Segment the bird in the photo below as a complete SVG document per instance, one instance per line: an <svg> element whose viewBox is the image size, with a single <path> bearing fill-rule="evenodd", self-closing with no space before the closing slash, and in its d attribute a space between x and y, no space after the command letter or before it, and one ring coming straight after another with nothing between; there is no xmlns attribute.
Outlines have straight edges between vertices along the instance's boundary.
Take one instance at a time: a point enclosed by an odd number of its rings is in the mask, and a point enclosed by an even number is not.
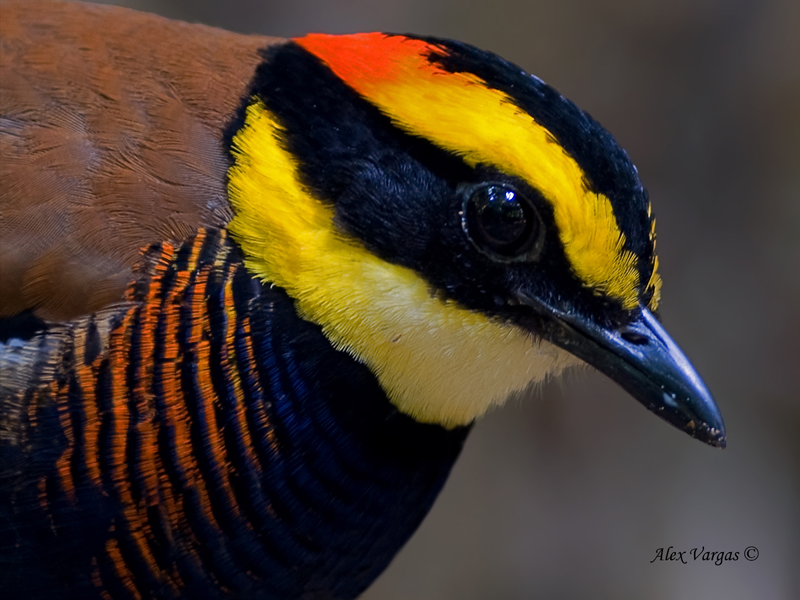
<svg viewBox="0 0 800 600"><path fill-rule="evenodd" d="M5 598L120 599L349 599L358 597L381 573L422 521L443 486L474 422L509 396L575 365L590 365L611 378L650 411L699 440L722 449L726 443L724 421L707 387L658 319L661 289L652 206L633 163L609 132L555 89L491 52L444 38L383 33L312 35L288 39L242 35L117 7L47 0L0 4L0 199L0 582Z"/></svg>

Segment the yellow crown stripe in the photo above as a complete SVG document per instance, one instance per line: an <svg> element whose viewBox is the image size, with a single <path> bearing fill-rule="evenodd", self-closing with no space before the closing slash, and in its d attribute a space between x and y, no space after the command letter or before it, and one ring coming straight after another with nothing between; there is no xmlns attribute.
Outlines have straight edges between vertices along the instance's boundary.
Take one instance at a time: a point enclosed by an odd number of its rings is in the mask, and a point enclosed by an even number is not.
<svg viewBox="0 0 800 600"><path fill-rule="evenodd" d="M309 36L295 41L315 54L349 85L381 110L399 127L410 133L427 138L440 147L461 156L470 165L486 164L523 179L540 191L553 208L559 235L572 268L587 286L618 299L626 309L633 309L638 303L639 278L636 255L624 249L625 236L618 227L609 198L587 190L585 173L548 130L515 105L504 92L486 87L485 82L473 74L445 72L427 59L429 54L443 51L434 45L406 38L367 34L358 36ZM373 58L382 49L375 44L383 44L387 52L376 69Z"/></svg>

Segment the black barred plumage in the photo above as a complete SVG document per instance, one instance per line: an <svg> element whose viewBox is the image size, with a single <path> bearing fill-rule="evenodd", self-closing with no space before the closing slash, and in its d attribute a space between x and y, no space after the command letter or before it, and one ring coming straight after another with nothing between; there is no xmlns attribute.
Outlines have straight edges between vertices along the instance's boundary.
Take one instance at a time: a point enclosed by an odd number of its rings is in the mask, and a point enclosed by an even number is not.
<svg viewBox="0 0 800 600"><path fill-rule="evenodd" d="M417 423L393 409L371 373L349 356L332 348L317 326L299 319L291 301L281 289L258 283L244 269L238 249L219 231L201 231L176 249L167 244L152 247L146 254L125 303L34 337L17 352L27 358L23 371L13 371L8 356L6 388L20 387L3 397L3 521L16 527L3 529L2 588L30 600L58 588L62 598L284 598L324 592L332 597L354 597L378 575L430 507L459 452L468 428L451 430ZM45 542L46 556L30 562L27 552L42 552L31 541Z"/></svg>

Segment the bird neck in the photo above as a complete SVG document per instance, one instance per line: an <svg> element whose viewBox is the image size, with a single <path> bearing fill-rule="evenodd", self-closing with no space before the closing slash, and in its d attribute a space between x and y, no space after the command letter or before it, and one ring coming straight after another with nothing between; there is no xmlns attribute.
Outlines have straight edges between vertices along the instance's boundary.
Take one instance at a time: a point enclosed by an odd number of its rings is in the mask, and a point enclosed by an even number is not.
<svg viewBox="0 0 800 600"><path fill-rule="evenodd" d="M228 227L245 254L247 269L261 280L282 287L294 301L300 316L318 325L335 348L344 350L369 367L394 406L419 422L438 424L448 428L468 424L513 393L576 362L570 355L514 326L465 308L431 291L430 285L413 270L390 263L371 253L356 239L336 227L333 208L313 196L297 177L297 161L280 143L283 133L279 122L258 99L248 107L242 128L233 136L232 151L235 163L229 171L229 196L236 215Z"/></svg>

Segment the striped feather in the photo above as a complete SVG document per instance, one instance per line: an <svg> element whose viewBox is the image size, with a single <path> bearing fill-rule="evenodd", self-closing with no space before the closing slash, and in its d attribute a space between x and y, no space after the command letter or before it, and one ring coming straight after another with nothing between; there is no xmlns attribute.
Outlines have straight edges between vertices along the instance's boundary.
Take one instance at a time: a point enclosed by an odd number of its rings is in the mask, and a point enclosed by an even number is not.
<svg viewBox="0 0 800 600"><path fill-rule="evenodd" d="M415 422L393 409L368 369L332 347L316 326L297 317L292 300L278 288L256 282L245 270L239 250L222 231L202 230L177 248L166 243L147 250L123 303L0 351L3 380L0 431L2 457L0 586L16 598L112 598L354 598L373 581L416 528L437 495L463 443L467 427L451 431Z"/></svg>

